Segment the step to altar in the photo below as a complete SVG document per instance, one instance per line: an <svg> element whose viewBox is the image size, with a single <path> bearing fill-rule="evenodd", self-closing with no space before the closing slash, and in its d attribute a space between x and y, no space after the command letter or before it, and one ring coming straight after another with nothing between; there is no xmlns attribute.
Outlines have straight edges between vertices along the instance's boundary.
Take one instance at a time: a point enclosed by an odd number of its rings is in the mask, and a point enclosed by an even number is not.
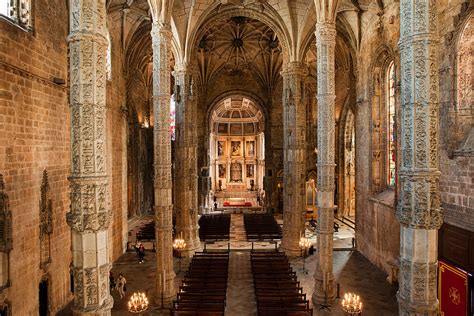
<svg viewBox="0 0 474 316"><path fill-rule="evenodd" d="M230 242L236 242L247 241L245 228L243 214L234 214L236 213L232 214L231 215L230 234L229 235Z"/></svg>

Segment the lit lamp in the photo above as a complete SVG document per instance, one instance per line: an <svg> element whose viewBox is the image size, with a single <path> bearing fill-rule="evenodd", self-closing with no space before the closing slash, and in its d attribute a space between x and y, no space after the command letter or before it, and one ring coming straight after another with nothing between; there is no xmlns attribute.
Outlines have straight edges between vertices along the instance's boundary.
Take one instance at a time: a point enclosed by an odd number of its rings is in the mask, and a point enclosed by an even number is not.
<svg viewBox="0 0 474 316"><path fill-rule="evenodd" d="M146 293L134 292L130 299L128 303L128 308L129 312L136 314L140 314L148 309L149 305L148 299L145 294Z"/></svg>
<svg viewBox="0 0 474 316"><path fill-rule="evenodd" d="M299 245L301 249L303 260L303 273L306 274L307 274L307 270L305 268L305 259L307 250L311 245L311 244L310 240L304 237L301 237L299 243Z"/></svg>
<svg viewBox="0 0 474 316"><path fill-rule="evenodd" d="M360 301L360 297L361 296L350 293L346 293L343 300L342 301L342 310L352 316L354 316L361 315L362 309L362 302Z"/></svg>
<svg viewBox="0 0 474 316"><path fill-rule="evenodd" d="M182 257L181 255L181 251L185 249L186 245L185 240L181 238L178 238L174 240L173 247L177 252L178 250L179 256L179 268L178 273L180 273L181 269L181 261Z"/></svg>

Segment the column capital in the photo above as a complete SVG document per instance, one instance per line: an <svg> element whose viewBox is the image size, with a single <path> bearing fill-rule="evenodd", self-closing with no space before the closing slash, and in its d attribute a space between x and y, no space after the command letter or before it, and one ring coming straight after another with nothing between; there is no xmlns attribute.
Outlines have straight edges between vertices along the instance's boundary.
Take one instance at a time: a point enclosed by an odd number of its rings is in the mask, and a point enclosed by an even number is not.
<svg viewBox="0 0 474 316"><path fill-rule="evenodd" d="M292 61L294 62L289 62L282 66L283 70L279 73L284 77L285 77L293 75L297 75L306 76L308 73L308 67L305 63L297 61Z"/></svg>
<svg viewBox="0 0 474 316"><path fill-rule="evenodd" d="M196 72L195 65L191 63L185 62L181 62L176 64L173 73L173 75L177 76L182 75L192 75Z"/></svg>
<svg viewBox="0 0 474 316"><path fill-rule="evenodd" d="M337 33L336 28L336 24L333 22L317 22L316 25L315 35L316 37L316 43L324 41L327 42L335 42L336 37Z"/></svg>
<svg viewBox="0 0 474 316"><path fill-rule="evenodd" d="M170 24L166 24L161 22L154 22L152 23L151 34L153 39L153 36L160 36L158 35L168 36L171 40L172 35L171 26Z"/></svg>

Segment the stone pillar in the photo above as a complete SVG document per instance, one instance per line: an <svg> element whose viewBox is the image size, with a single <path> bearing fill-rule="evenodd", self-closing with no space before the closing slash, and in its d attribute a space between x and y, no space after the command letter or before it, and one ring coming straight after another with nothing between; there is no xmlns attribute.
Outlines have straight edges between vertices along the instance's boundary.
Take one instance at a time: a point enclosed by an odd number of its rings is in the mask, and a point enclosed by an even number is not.
<svg viewBox="0 0 474 316"><path fill-rule="evenodd" d="M439 122L438 111L439 83L437 17L436 1L424 0L403 0L400 4L400 20L401 84L401 161L399 173L400 191L397 208L397 217L401 225L400 238L400 270L398 299L400 315L438 315L437 282L437 231L442 224L443 216L440 205L439 186Z"/></svg>
<svg viewBox="0 0 474 316"><path fill-rule="evenodd" d="M313 296L313 303L331 305L335 299L333 267L333 237L335 177L335 116L334 112L335 102L335 64L334 57L336 34L335 23L326 22L322 23L317 22L316 27L317 65L317 108L318 114L317 137L317 191L318 225L317 238L318 236L317 253L318 258L314 275L315 281L315 290Z"/></svg>
<svg viewBox="0 0 474 316"><path fill-rule="evenodd" d="M296 62L289 62L282 72L283 80L283 103L284 111L283 115L284 131L284 192L283 235L281 246L282 250L290 256L301 256L301 249L299 245L300 238L304 232L305 200L306 153L306 110L303 97L304 93L304 79L307 74L307 69L302 63Z"/></svg>
<svg viewBox="0 0 474 316"><path fill-rule="evenodd" d="M197 129L196 125L197 117L197 101L194 94L192 73L189 66L181 64L174 73L175 79L176 123L176 164L175 168L176 172L176 194L175 198L176 202L177 232L186 242L186 249L182 251L182 256L191 256L201 248L198 230L198 202L197 181L198 177L197 170Z"/></svg>
<svg viewBox="0 0 474 316"><path fill-rule="evenodd" d="M154 138L154 204L156 240L156 301L161 302L162 297L165 302L169 302L175 296L174 283L175 274L173 264L172 210L173 206L172 202L171 149L170 120L170 67L171 39L172 35L170 25L154 22L151 31L153 54L153 102L154 124L153 128Z"/></svg>
<svg viewBox="0 0 474 316"><path fill-rule="evenodd" d="M70 95L71 117L71 175L69 179L71 186L71 202L70 211L65 217L72 231L72 248L74 283L74 302L72 310L74 315L111 315L113 300L109 292L109 272L110 268L108 246L108 228L111 217L108 200L108 177L106 163L106 55L107 44L106 33L106 11L105 0L94 1L70 1L70 33L68 38L70 54Z"/></svg>

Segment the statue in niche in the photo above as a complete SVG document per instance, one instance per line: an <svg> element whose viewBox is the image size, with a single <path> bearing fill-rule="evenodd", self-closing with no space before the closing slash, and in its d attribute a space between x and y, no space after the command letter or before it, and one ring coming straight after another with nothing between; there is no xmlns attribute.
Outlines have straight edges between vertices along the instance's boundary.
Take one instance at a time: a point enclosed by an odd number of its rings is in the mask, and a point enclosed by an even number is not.
<svg viewBox="0 0 474 316"><path fill-rule="evenodd" d="M246 169L247 173L246 176L249 178L253 178L254 174L254 165L252 165L248 164L247 167L247 171Z"/></svg>
<svg viewBox="0 0 474 316"><path fill-rule="evenodd" d="M250 156L254 156L255 154L255 142L253 141L247 141L246 144L247 149L246 152L247 150L247 155Z"/></svg>
<svg viewBox="0 0 474 316"><path fill-rule="evenodd" d="M224 154L224 148L225 142L221 141L218 141L217 144L218 152L218 156L223 156Z"/></svg>
<svg viewBox="0 0 474 316"><path fill-rule="evenodd" d="M240 163L234 162L231 165L231 182L242 182L242 166Z"/></svg>
<svg viewBox="0 0 474 316"><path fill-rule="evenodd" d="M219 178L225 178L226 168L227 167L223 164L219 164L218 167Z"/></svg>

